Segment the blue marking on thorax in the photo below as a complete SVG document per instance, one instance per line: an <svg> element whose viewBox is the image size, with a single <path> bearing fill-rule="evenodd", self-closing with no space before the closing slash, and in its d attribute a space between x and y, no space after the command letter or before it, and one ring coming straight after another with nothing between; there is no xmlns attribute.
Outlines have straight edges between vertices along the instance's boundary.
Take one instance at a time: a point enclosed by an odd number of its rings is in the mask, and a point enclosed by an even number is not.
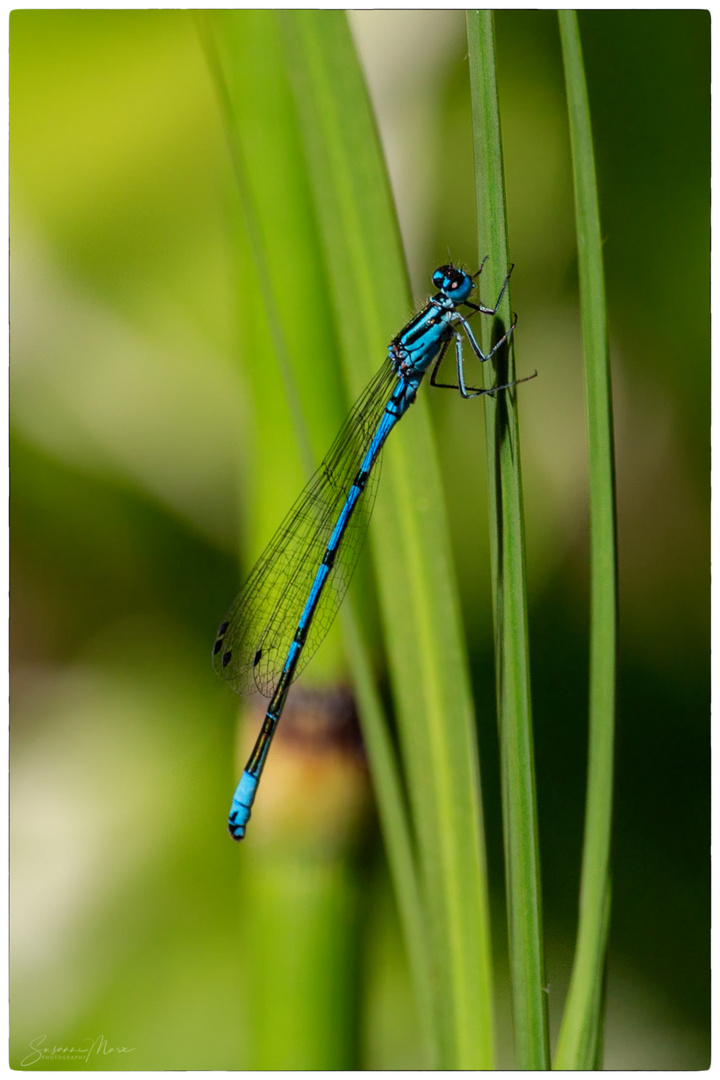
<svg viewBox="0 0 720 1080"><path fill-rule="evenodd" d="M449 312L443 305L433 299L428 302L425 308L414 317L403 329L396 339L405 348L413 351L424 348L441 337L446 330L446 317Z"/></svg>
<svg viewBox="0 0 720 1080"><path fill-rule="evenodd" d="M436 357L444 343L453 335L452 318L455 308L439 293L429 301L426 307L412 319L390 345L389 356L396 359L398 350L402 353L403 362L418 377L418 384L423 374Z"/></svg>

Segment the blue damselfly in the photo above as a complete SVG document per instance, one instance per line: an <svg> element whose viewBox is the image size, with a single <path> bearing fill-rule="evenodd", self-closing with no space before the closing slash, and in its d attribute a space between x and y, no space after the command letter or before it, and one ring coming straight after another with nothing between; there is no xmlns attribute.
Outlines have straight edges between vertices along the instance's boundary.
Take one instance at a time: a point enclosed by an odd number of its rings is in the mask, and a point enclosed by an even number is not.
<svg viewBox="0 0 720 1080"><path fill-rule="evenodd" d="M263 553L219 630L213 651L214 668L237 692L259 692L270 699L263 726L233 797L228 829L236 841L244 836L262 769L291 685L319 647L337 613L355 567L371 515L379 478L378 459L387 437L415 399L418 387L432 363L431 386L458 390L464 399L516 386L516 381L486 390L465 385L461 329L476 356L485 362L503 345L515 327L515 321L486 354L482 352L465 315L457 308L465 306L474 314L496 315L510 277L508 273L494 307L471 303L468 298L485 262L473 277L450 264L439 267L432 276L437 292L390 343L386 361L358 400L326 456ZM437 378L445 353L454 340L457 383L440 383Z"/></svg>

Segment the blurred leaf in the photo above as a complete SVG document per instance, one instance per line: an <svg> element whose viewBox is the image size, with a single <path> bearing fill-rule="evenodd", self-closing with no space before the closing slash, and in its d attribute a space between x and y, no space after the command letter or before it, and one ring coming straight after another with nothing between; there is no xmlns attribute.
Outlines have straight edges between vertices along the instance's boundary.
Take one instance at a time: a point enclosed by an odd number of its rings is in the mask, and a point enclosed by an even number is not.
<svg viewBox="0 0 720 1080"><path fill-rule="evenodd" d="M559 15L567 85L568 107L574 167L579 267L585 365L590 503L590 556L591 590L589 742L586 816L580 896L579 924L573 973L553 1064L555 1068L595 1069L602 1058L602 996L609 922L610 891L609 870L612 811L617 633L617 574L612 397L600 221L590 116L576 13L567 10Z"/></svg>

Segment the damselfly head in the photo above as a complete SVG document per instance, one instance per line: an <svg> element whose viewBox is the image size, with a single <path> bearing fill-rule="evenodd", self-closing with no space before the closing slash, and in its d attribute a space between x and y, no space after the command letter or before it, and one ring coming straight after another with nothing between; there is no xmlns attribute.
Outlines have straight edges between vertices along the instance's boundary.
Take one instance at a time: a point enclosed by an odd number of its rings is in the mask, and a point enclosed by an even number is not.
<svg viewBox="0 0 720 1080"><path fill-rule="evenodd" d="M459 304L466 300L473 288L473 282L471 277L463 271L450 264L437 268L432 276L433 283L443 294L455 304Z"/></svg>

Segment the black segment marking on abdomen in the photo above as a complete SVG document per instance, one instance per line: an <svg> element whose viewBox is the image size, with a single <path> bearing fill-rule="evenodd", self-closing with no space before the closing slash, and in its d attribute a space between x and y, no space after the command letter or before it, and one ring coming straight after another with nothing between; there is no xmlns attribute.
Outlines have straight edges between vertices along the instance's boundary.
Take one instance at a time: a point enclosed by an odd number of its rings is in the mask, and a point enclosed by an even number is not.
<svg viewBox="0 0 720 1080"><path fill-rule="evenodd" d="M333 547L328 549L323 559L323 564L330 570L334 564L337 553L337 547Z"/></svg>

